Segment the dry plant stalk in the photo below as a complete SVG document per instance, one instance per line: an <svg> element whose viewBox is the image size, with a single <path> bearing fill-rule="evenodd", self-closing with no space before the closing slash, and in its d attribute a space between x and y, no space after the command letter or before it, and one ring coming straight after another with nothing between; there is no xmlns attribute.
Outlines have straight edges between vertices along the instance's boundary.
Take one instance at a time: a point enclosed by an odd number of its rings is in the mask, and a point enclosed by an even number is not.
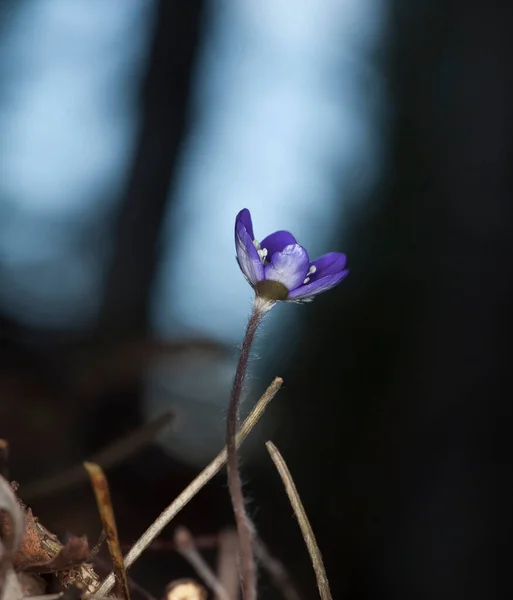
<svg viewBox="0 0 513 600"><path fill-rule="evenodd" d="M7 440L0 438L0 476L4 477L7 481L8 477L8 468L9 446Z"/></svg>
<svg viewBox="0 0 513 600"><path fill-rule="evenodd" d="M297 519L306 545L311 559L313 568L316 576L319 593L322 600L332 600L332 597L326 572L324 566L322 556L296 487L292 477L284 460L277 448L270 440L266 444L267 449L277 469L282 480L287 494Z"/></svg>
<svg viewBox="0 0 513 600"><path fill-rule="evenodd" d="M189 530L182 526L177 528L174 535L174 539L177 550L191 565L196 571L203 581L215 594L220 600L232 600L224 587L208 564L196 548L193 537Z"/></svg>
<svg viewBox="0 0 513 600"><path fill-rule="evenodd" d="M88 462L98 464L105 470L125 460L153 441L157 435L167 427L173 421L173 414L165 413L149 423L145 424L110 444L92 456ZM81 463L58 473L35 482L24 487L24 499L32 500L39 497L43 497L67 490L84 481L87 478Z"/></svg>
<svg viewBox="0 0 513 600"><path fill-rule="evenodd" d="M100 466L99 465L85 461L84 466L90 477L105 535L109 551L113 565L113 571L115 575L115 581L114 592L117 597L123 600L130 600L130 596L127 578L124 566L122 553L120 547L114 513L107 480Z"/></svg>
<svg viewBox="0 0 513 600"><path fill-rule="evenodd" d="M223 531L219 534L218 539L217 577L232 600L238 600L240 593L239 573L237 566L238 544L238 535L235 529L231 528ZM218 595L215 600L223 600Z"/></svg>
<svg viewBox="0 0 513 600"><path fill-rule="evenodd" d="M225 447L216 457L181 493L161 514L143 534L127 554L124 561L125 570L129 568L170 522L188 503L221 469L226 462L227 454ZM238 445L245 439L261 417L267 406L279 390L283 381L280 377L276 377L259 400L240 428L237 438ZM113 587L115 580L114 574L111 572L105 579L95 593L99 595L106 596Z"/></svg>

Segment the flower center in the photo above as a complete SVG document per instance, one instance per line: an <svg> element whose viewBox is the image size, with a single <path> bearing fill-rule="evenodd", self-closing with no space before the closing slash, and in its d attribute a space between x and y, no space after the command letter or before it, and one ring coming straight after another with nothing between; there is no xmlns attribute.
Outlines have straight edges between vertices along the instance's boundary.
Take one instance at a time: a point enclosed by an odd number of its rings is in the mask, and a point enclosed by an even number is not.
<svg viewBox="0 0 513 600"><path fill-rule="evenodd" d="M303 285L307 284L310 282L310 278L309 276L315 273L317 269L315 265L311 265L309 269L306 277L303 282Z"/></svg>
<svg viewBox="0 0 513 600"><path fill-rule="evenodd" d="M278 281L270 280L262 280L257 283L255 289L258 297L271 302L283 301L287 298L289 291L284 284Z"/></svg>

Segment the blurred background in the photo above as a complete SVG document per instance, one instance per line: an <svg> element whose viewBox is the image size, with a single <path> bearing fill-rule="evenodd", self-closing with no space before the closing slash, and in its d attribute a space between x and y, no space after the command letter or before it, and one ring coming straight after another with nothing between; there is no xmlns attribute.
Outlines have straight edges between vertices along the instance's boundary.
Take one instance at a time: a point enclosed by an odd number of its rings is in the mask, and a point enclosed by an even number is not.
<svg viewBox="0 0 513 600"><path fill-rule="evenodd" d="M253 293L236 266L233 230L235 214L244 206L251 210L258 240L277 229L290 229L313 256L334 250L347 253L352 273L340 287L307 306L285 305L273 309L257 341L245 409L251 407L276 374L286 382L243 452L244 475L253 518L267 547L282 561L306 599L316 597L314 576L290 506L263 443L272 438L287 460L318 538L335 599L461 599L511 597L511 360L513 277L512 197L513 127L512 18L506 4L388 0L220 0L109 0L3 0L0 4L0 436L10 441L9 476L21 483L20 495L55 532L98 535L96 508L87 482L52 484L52 477L171 410L174 423L154 441L109 470L120 533L128 546L223 446L226 402ZM196 536L212 536L233 522L223 473L182 512L160 538L171 541L174 526L184 523ZM174 552L158 549L147 552L129 573L157 597L167 582L191 571ZM261 598L280 598L263 575Z"/></svg>

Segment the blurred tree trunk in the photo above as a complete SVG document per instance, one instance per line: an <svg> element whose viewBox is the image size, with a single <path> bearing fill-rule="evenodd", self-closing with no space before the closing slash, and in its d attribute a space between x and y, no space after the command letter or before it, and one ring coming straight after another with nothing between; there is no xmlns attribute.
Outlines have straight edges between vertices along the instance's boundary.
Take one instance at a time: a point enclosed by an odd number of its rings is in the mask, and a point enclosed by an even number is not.
<svg viewBox="0 0 513 600"><path fill-rule="evenodd" d="M203 1L199 0L184 2L173 0L158 0L156 12L154 33L149 58L147 74L142 89L140 132L114 233L114 247L103 300L94 335L98 343L143 340L147 334L152 285L159 258L159 241L163 219L168 207L181 146L188 131L188 112L193 73L201 38ZM135 382L132 389L106 392L97 400L95 409L90 412L81 427L88 450L92 452L140 424L140 386Z"/></svg>
<svg viewBox="0 0 513 600"><path fill-rule="evenodd" d="M192 75L201 39L202 1L179 2L174 0L159 0L154 35L147 72L142 91L142 117L139 137L115 232L115 246L98 323L98 329L105 334L139 335L146 330L151 287L158 260L158 243L182 141L187 134L188 114Z"/></svg>

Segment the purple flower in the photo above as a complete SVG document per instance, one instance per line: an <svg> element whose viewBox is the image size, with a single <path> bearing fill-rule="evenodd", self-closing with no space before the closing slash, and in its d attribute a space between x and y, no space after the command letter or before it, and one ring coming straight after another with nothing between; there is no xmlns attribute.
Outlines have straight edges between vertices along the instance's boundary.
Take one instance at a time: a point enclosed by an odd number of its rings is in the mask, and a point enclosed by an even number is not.
<svg viewBox="0 0 513 600"><path fill-rule="evenodd" d="M344 279L350 271L345 268L347 260L344 254L334 252L326 254L311 262L305 248L298 244L295 238L288 231L278 231L268 236L259 244L254 238L251 216L248 209L242 209L237 216L235 224L235 240L238 263L244 275L259 296L270 301L282 300L300 302L308 301L317 295L334 287Z"/></svg>

